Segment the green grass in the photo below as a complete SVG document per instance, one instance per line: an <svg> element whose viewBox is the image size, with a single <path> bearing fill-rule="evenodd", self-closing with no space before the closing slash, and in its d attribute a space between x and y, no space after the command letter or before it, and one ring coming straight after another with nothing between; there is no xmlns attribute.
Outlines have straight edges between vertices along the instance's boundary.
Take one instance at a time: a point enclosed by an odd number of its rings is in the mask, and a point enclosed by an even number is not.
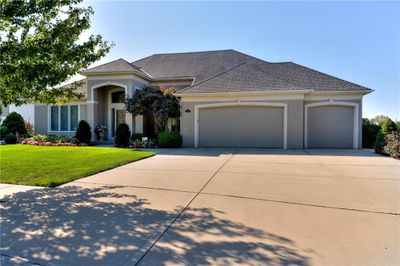
<svg viewBox="0 0 400 266"><path fill-rule="evenodd" d="M141 151L135 151L127 149L115 148L79 147L60 147L42 146L20 145L2 145L0 148L0 183L27 185L44 186L53 187L65 183L102 171L145 158L155 155L151 152Z"/></svg>

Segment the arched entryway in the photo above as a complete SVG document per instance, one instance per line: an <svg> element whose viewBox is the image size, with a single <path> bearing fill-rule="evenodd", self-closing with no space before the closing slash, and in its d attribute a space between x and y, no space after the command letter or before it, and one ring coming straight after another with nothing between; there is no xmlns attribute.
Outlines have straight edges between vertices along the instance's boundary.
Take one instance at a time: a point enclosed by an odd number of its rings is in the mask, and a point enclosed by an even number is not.
<svg viewBox="0 0 400 266"><path fill-rule="evenodd" d="M95 134L95 127L102 126L107 128L106 140L113 140L115 136L115 132L118 125L122 123L127 123L131 130L135 128L134 127L132 119L132 115L125 110L125 98L127 94L127 87L123 85L115 84L106 84L102 85L99 85L92 88L92 97L94 105L93 108L93 122L92 126ZM93 138L96 139L96 133Z"/></svg>

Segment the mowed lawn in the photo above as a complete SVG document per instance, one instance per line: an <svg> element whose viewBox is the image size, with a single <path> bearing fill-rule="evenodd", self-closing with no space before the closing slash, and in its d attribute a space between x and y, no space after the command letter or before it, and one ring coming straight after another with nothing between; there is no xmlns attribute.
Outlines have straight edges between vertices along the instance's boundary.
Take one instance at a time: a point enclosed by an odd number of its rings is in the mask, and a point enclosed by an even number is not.
<svg viewBox="0 0 400 266"><path fill-rule="evenodd" d="M52 187L65 183L102 171L131 162L146 158L154 155L154 153L145 151L136 151L128 149L114 148L88 147L74 147L18 145L4 145L0 147L0 183L27 185L47 186Z"/></svg>

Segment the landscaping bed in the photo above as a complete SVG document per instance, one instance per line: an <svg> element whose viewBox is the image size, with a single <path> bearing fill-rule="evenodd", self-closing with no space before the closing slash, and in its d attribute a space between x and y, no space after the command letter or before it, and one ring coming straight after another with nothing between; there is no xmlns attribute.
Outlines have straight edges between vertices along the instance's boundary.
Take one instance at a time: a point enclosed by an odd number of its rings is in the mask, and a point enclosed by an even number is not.
<svg viewBox="0 0 400 266"><path fill-rule="evenodd" d="M0 147L0 183L43 186L53 187L65 183L128 163L143 159L154 155L154 152L140 151L136 151L129 149L90 147L63 147L43 146L21 145L5 145Z"/></svg>

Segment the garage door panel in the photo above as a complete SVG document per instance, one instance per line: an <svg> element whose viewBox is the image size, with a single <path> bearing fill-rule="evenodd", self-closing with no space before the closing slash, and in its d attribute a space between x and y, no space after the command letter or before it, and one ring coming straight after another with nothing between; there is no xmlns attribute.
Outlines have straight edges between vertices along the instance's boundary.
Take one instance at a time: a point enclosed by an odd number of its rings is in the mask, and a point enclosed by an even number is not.
<svg viewBox="0 0 400 266"><path fill-rule="evenodd" d="M320 106L316 107L308 108L308 148L353 148L354 114L354 107L348 106Z"/></svg>
<svg viewBox="0 0 400 266"><path fill-rule="evenodd" d="M279 107L237 106L223 107L199 109L199 146L216 146L239 147L261 147L282 148L283 144L283 108Z"/></svg>

